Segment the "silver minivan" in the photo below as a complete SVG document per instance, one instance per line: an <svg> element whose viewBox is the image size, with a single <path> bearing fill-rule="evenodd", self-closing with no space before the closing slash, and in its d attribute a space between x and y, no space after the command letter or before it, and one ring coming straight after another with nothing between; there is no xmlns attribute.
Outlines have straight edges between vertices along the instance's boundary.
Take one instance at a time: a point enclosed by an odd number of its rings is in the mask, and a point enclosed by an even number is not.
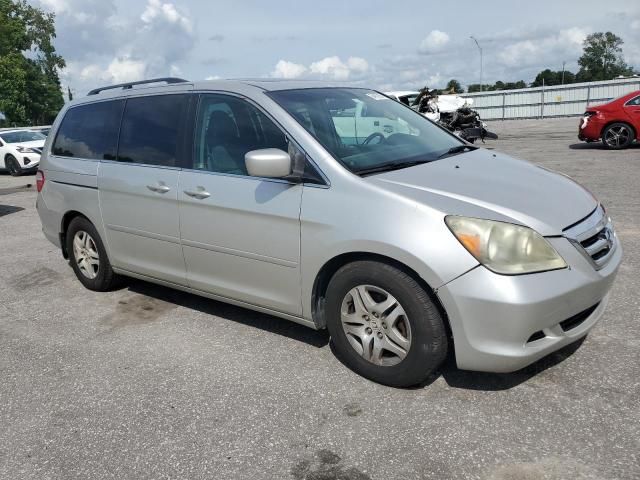
<svg viewBox="0 0 640 480"><path fill-rule="evenodd" d="M601 317L623 253L606 210L591 193L567 177L519 160L465 143L407 107L374 90L310 82L257 80L191 82L169 78L105 87L67 105L59 115L46 142L37 178L37 207L46 237L60 248L82 284L99 292L113 288L123 276L138 278L285 318L315 329L328 329L338 357L350 368L371 380L394 386L419 384L451 354L460 369L496 372L513 372L564 346L585 337Z"/></svg>

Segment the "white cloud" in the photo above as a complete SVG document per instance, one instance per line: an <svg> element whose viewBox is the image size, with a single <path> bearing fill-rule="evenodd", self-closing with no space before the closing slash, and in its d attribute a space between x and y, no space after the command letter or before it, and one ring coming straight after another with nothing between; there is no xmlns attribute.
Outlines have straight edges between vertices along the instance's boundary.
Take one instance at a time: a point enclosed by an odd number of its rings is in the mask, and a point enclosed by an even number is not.
<svg viewBox="0 0 640 480"><path fill-rule="evenodd" d="M505 65L511 67L519 67L531 65L537 65L541 63L541 58L549 58L552 56L563 55L569 58L579 56L581 51L583 42L588 33L583 29L574 27L569 29L561 30L556 34L552 34L533 39L528 39L516 42L504 47L498 56L499 60Z"/></svg>
<svg viewBox="0 0 640 480"><path fill-rule="evenodd" d="M185 31L190 32L192 31L191 21L185 16L179 13L175 6L171 3L164 3L160 0L148 0L146 7L140 18L144 23L149 24L159 20L174 24L180 25Z"/></svg>
<svg viewBox="0 0 640 480"><path fill-rule="evenodd" d="M280 60L276 65L274 70L271 74L272 77L278 78L293 79L298 78L304 74L308 70L304 65L284 60Z"/></svg>
<svg viewBox="0 0 640 480"><path fill-rule="evenodd" d="M81 79L85 81L90 80L98 79L104 81L107 73L105 69L96 64L91 64L82 68L79 73Z"/></svg>
<svg viewBox="0 0 640 480"><path fill-rule="evenodd" d="M640 20L635 20L631 22L631 28L634 30L640 30Z"/></svg>
<svg viewBox="0 0 640 480"><path fill-rule="evenodd" d="M498 57L508 66L516 66L524 62L528 62L529 59L534 58L538 55L540 48L537 44L532 41L526 40L509 45L505 47Z"/></svg>
<svg viewBox="0 0 640 480"><path fill-rule="evenodd" d="M450 41L449 35L445 32L438 30L432 30L422 41L419 47L419 52L425 54L438 52L442 50Z"/></svg>
<svg viewBox="0 0 640 480"><path fill-rule="evenodd" d="M586 30L576 27L567 29L563 30L562 29L559 33L557 40L559 43L575 47L576 46L582 47L583 43L586 38L588 34Z"/></svg>
<svg viewBox="0 0 640 480"><path fill-rule="evenodd" d="M81 80L92 84L107 83L122 83L132 81L140 80L145 78L147 66L143 61L136 60L126 57L116 57L110 61L110 63L104 67L97 64L90 64L83 67L78 71L77 65L73 64L67 67L67 72L64 78L68 78L74 74L78 74Z"/></svg>
<svg viewBox="0 0 640 480"><path fill-rule="evenodd" d="M113 83L121 83L131 81L141 80L144 79L147 66L143 61L131 59L127 57L121 57L119 58L114 58L107 67L107 72L110 77L110 81Z"/></svg>
<svg viewBox="0 0 640 480"><path fill-rule="evenodd" d="M221 79L221 77L217 75L211 75L213 76L208 76L204 79L207 80L217 80Z"/></svg>
<svg viewBox="0 0 640 480"><path fill-rule="evenodd" d="M308 67L304 65L285 60L279 60L270 76L273 77L290 79L301 78L324 78L344 81L354 77L361 78L370 68L369 64L364 58L358 57L350 57L343 61L339 56L331 56L311 63Z"/></svg>
<svg viewBox="0 0 640 480"><path fill-rule="evenodd" d="M347 64L351 71L358 73L362 73L368 71L369 67L368 63L365 59L358 57L351 57L347 59Z"/></svg>
<svg viewBox="0 0 640 480"><path fill-rule="evenodd" d="M331 57L327 57L321 60L311 63L309 69L311 73L336 80L346 80L350 78L353 73L358 74L366 72L369 68L368 62L364 59L359 57L349 57L345 63L337 56L333 56Z"/></svg>

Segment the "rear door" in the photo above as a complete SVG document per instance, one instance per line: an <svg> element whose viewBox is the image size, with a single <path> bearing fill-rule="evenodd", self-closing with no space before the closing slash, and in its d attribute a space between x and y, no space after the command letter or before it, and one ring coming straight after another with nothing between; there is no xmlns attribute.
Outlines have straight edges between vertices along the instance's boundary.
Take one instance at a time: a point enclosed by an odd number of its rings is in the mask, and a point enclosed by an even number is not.
<svg viewBox="0 0 640 480"><path fill-rule="evenodd" d="M247 174L243 158L247 151L264 148L278 148L288 151L289 145L283 132L258 108L241 98L223 94L206 94L201 96L195 126L193 163L190 170L182 171L179 183L180 217L181 233L189 285L198 290L292 314L301 314L300 287L300 207L303 186L282 180L252 177Z"/></svg>
<svg viewBox="0 0 640 480"><path fill-rule="evenodd" d="M147 96L127 99L122 118L116 161L104 161L100 164L98 183L102 215L112 264L124 270L179 284L186 284L184 260L180 243L178 201L178 181L181 169L182 139L187 110L188 94L170 94Z"/></svg>

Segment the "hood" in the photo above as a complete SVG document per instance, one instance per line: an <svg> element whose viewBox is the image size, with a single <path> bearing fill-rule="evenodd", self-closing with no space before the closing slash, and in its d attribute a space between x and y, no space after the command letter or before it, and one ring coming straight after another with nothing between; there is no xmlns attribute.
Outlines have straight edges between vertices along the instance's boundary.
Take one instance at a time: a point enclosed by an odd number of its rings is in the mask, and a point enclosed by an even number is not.
<svg viewBox="0 0 640 480"><path fill-rule="evenodd" d="M440 95L437 99L437 103L438 107L441 112L454 112L466 105L470 105L473 103L471 99L465 99L457 95Z"/></svg>
<svg viewBox="0 0 640 480"><path fill-rule="evenodd" d="M24 142L20 142L12 144L11 144L14 148L18 146L20 146L28 148L36 148L41 149L43 148L45 143L45 139L41 140L32 141Z"/></svg>
<svg viewBox="0 0 640 480"><path fill-rule="evenodd" d="M561 235L563 229L586 217L597 207L598 203L592 194L568 177L502 154L489 152L483 148L473 151L413 167L370 176L365 178L381 187L447 214L453 214L511 222L527 226L546 236Z"/></svg>

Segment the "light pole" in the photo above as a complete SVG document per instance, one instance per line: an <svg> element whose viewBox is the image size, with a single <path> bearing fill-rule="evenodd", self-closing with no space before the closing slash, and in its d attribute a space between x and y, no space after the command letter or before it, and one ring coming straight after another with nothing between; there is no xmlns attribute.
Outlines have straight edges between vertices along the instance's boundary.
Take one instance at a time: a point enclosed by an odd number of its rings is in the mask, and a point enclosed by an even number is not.
<svg viewBox="0 0 640 480"><path fill-rule="evenodd" d="M561 84L564 85L565 71L565 61L563 61L562 66L562 77Z"/></svg>
<svg viewBox="0 0 640 480"><path fill-rule="evenodd" d="M473 35L469 37L476 43L480 53L480 92L484 91L483 90L482 80L483 74L483 51L476 38Z"/></svg>

